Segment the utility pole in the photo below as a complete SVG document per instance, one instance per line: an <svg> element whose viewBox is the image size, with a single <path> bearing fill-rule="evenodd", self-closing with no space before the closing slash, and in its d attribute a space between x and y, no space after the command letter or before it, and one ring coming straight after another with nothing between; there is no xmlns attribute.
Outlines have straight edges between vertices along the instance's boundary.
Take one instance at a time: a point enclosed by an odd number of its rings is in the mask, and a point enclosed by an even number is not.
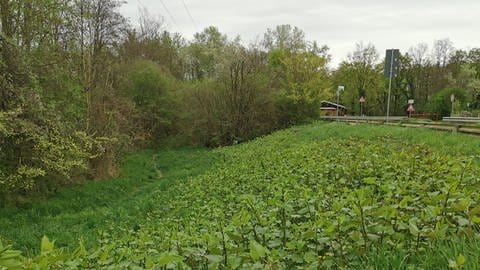
<svg viewBox="0 0 480 270"><path fill-rule="evenodd" d="M361 96L359 100L360 106L360 115L361 117L365 116L363 114L363 110L364 104L366 100L364 96Z"/></svg>
<svg viewBox="0 0 480 270"><path fill-rule="evenodd" d="M389 84L388 95L387 106L386 121L388 124L389 120L389 115L390 105L391 93L392 79L393 61L394 63L393 59L394 55L392 52L391 56L391 60L390 58L391 63L390 65Z"/></svg>
<svg viewBox="0 0 480 270"><path fill-rule="evenodd" d="M399 50L397 49L391 49L386 51L385 67L384 74L389 77L388 99L387 102L386 122L388 123L389 121L391 92L392 82L393 78L396 74L396 71L398 66L398 62Z"/></svg>
<svg viewBox="0 0 480 270"><path fill-rule="evenodd" d="M450 117L453 117L454 113L454 109L455 95L453 94L452 93L450 97L451 101L451 112Z"/></svg>
<svg viewBox="0 0 480 270"><path fill-rule="evenodd" d="M344 86L340 85L337 88L336 95L337 93L337 99L336 114L337 122L339 119L338 120L339 115L339 100L340 92L343 91L344 91Z"/></svg>

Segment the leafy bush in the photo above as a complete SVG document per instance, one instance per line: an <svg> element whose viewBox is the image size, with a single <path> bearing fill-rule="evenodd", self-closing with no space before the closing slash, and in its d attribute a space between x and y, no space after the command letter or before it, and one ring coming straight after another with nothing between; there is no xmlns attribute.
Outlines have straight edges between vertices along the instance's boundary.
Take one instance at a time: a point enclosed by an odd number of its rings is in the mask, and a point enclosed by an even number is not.
<svg viewBox="0 0 480 270"><path fill-rule="evenodd" d="M445 88L439 92L434 95L429 103L429 111L437 113L441 117L450 116L452 111L452 105L450 97L453 93L455 96L456 104L454 110L457 114L461 108L460 103L463 103L465 100L465 91L461 89L451 88Z"/></svg>
<svg viewBox="0 0 480 270"><path fill-rule="evenodd" d="M0 196L0 204L6 201L13 193L16 201L23 195L34 190L39 191L51 191L69 180L75 169L85 169L89 160L94 141L82 132L77 132L69 125L64 123L61 115L57 115L48 108L50 104L43 99L41 94L42 89L37 77L33 73L25 56L15 43L0 34L0 46L2 53L0 57Z"/></svg>
<svg viewBox="0 0 480 270"><path fill-rule="evenodd" d="M73 170L81 168L85 169L89 158L93 143L84 133L65 134L53 119L36 119L28 118L22 110L15 110L6 112L0 112L0 199L10 193L44 189L51 185L60 185L69 179Z"/></svg>
<svg viewBox="0 0 480 270"><path fill-rule="evenodd" d="M136 123L144 130L147 135L147 140L157 144L159 141L172 133L176 115L178 115L176 103L174 96L177 87L175 79L154 62L146 61L138 61L133 65L134 67L128 75L128 80L126 81L128 94L132 99L139 114L136 120L141 123Z"/></svg>

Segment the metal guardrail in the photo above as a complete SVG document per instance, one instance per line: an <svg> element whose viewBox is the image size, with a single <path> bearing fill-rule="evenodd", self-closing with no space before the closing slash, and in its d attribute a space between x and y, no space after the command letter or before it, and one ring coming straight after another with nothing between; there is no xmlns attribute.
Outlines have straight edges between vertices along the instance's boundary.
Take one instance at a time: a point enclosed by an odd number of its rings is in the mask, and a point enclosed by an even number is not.
<svg viewBox="0 0 480 270"><path fill-rule="evenodd" d="M322 116L321 119L328 120L334 120L347 121L351 120L366 121L386 121L386 116L338 116L340 117L332 116ZM389 119L389 121L400 121L408 118L401 116L391 116L387 119Z"/></svg>
<svg viewBox="0 0 480 270"><path fill-rule="evenodd" d="M323 120L334 121L346 122L351 123L361 123L384 124L407 127L420 127L443 131L448 131L454 133L464 133L476 135L480 135L480 126L471 124L480 123L480 119L479 117L478 122L474 121L477 119L472 119L461 117L452 117L443 123L439 122L408 122L409 118L405 117L389 117L389 123L386 122L386 116L366 116L362 117L358 116L342 116L338 117L334 116L325 116L320 118Z"/></svg>
<svg viewBox="0 0 480 270"><path fill-rule="evenodd" d="M442 120L442 121L451 122L470 123L480 123L480 118L478 117L444 117Z"/></svg>

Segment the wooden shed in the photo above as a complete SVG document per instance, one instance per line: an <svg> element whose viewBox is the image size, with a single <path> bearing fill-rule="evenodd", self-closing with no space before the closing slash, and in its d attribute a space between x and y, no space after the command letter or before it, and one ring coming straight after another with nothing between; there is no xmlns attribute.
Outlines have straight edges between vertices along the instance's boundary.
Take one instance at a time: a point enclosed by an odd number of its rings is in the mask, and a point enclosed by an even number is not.
<svg viewBox="0 0 480 270"><path fill-rule="evenodd" d="M338 109L338 114L339 116L343 116L346 114L347 110L348 109L344 106L333 102L327 101L321 101L320 114L322 116L335 116L337 115L337 111Z"/></svg>

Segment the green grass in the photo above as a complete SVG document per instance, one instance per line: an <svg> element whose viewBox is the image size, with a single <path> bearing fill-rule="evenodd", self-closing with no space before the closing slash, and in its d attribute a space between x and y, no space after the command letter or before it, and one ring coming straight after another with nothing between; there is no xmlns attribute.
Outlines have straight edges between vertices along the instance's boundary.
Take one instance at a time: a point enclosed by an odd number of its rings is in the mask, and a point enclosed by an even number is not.
<svg viewBox="0 0 480 270"><path fill-rule="evenodd" d="M390 250L380 249L373 250L360 259L359 269L373 269L377 270L390 269L402 270L417 269L464 269L475 270L480 269L480 239L453 238L432 245L428 248L409 252L403 249ZM466 258L462 266L457 260L461 257Z"/></svg>
<svg viewBox="0 0 480 270"><path fill-rule="evenodd" d="M34 260L58 263L59 269L68 265L80 265L84 267L123 269L187 265L194 268L237 267L241 269L264 268L291 269L299 267L345 269L447 269L455 264L460 269L461 256L465 257L464 269L478 269L480 249L478 226L465 225L465 218L472 224L479 222L469 211L480 205L478 173L480 164L467 165L472 158L479 162L480 138L471 135L455 134L421 128L319 122L285 130L247 143L215 150L189 149L146 151L125 158L121 176L115 179L88 183L64 189L49 200L38 200L23 209L14 208L0 209L0 234L32 258L39 250L40 238L45 235L54 240L57 247L65 247L70 251L77 247L79 238L85 239L89 251L81 250L60 258L53 252L44 252ZM393 212L400 225L394 232L390 229ZM457 180L465 172L465 181ZM474 235L465 239L461 233ZM359 232L364 225L366 234ZM366 207L361 216L358 211ZM469 203L465 211L463 203Z"/></svg>
<svg viewBox="0 0 480 270"><path fill-rule="evenodd" d="M423 143L435 150L447 154L455 154L472 155L476 156L480 154L480 137L474 135L462 134L454 134L450 132L442 131L437 131L426 128L418 128L365 124L352 124L323 122L319 122L311 125L291 128L303 140L323 140L329 138L347 139L353 137L368 139L375 139L379 137L388 137L405 141L405 147L408 147L408 143Z"/></svg>
<svg viewBox="0 0 480 270"><path fill-rule="evenodd" d="M106 230L113 224L125 224L125 226L137 226L143 219L146 212L155 207L156 202L151 201L152 195L157 192L168 192L172 186L208 170L217 160L215 154L207 149L185 148L184 149L151 151L145 151L127 156L124 160L120 177L101 181L94 181L71 187L62 189L59 193L48 199L35 200L22 208L6 208L0 209L0 235L9 242L13 243L15 247L31 253L37 253L41 237L46 235L55 240L56 245L62 247L76 247L81 236L89 246L96 241L98 231Z"/></svg>

